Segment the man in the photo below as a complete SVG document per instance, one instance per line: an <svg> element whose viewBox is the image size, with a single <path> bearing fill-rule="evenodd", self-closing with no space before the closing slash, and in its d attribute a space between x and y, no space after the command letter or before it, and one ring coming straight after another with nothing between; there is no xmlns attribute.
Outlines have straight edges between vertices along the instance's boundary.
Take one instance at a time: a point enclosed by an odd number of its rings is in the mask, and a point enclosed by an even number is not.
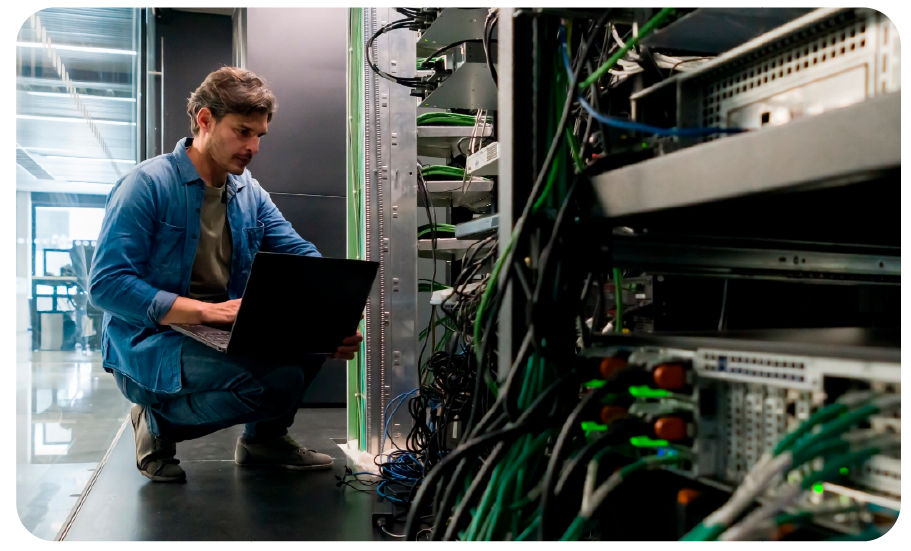
<svg viewBox="0 0 911 551"><path fill-rule="evenodd" d="M254 256L258 250L320 257L314 245L300 238L246 168L256 154L278 103L265 83L251 72L227 66L210 74L189 99L188 110L193 138L182 138L173 152L142 162L120 180L109 195L92 267L90 293L92 303L104 310L102 352L105 369L113 372L121 392L136 405L131 410L138 471L155 482L185 481L185 474L176 457L176 442L198 438L232 425L245 424L245 431L236 444L235 463L244 466L276 466L294 469L331 468L332 458L300 446L286 434L305 391L326 357L310 356L293 365L256 357L227 356L169 328L172 323L227 325L235 320ZM346 338L331 358L352 359L363 337L359 334Z"/></svg>

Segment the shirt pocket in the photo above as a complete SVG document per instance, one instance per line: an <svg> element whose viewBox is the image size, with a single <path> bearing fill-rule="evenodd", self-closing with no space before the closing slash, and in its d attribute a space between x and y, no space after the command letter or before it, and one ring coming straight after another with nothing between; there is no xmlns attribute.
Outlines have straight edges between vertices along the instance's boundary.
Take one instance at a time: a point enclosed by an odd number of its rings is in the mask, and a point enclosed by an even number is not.
<svg viewBox="0 0 911 551"><path fill-rule="evenodd" d="M159 221L158 228L153 244L152 251L150 257L150 264L153 270L166 272L179 271L183 257L183 250L186 237L186 228L178 227Z"/></svg>
<svg viewBox="0 0 911 551"><path fill-rule="evenodd" d="M257 221L256 226L251 228L244 228L244 233L246 245L246 253L244 258L245 264L245 268L249 268L252 264L254 257L261 247L264 234L264 225L261 221Z"/></svg>

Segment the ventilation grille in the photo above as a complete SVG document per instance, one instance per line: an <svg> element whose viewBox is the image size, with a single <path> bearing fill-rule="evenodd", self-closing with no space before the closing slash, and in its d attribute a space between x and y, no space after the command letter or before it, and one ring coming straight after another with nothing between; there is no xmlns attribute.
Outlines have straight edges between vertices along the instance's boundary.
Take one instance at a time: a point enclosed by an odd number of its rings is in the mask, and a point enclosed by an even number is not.
<svg viewBox="0 0 911 551"><path fill-rule="evenodd" d="M815 36L797 46L779 52L753 64L741 71L708 85L703 93L703 126L719 126L722 122L722 111L718 103L749 91L773 84L781 85L782 79L792 79L798 76L801 72L844 57L860 55L873 46L867 36L868 21L859 19L832 31L830 26L821 24L817 27L827 27L816 31Z"/></svg>
<svg viewBox="0 0 911 551"><path fill-rule="evenodd" d="M487 161L492 161L498 157L498 143L494 142L496 143L491 144L487 149Z"/></svg>

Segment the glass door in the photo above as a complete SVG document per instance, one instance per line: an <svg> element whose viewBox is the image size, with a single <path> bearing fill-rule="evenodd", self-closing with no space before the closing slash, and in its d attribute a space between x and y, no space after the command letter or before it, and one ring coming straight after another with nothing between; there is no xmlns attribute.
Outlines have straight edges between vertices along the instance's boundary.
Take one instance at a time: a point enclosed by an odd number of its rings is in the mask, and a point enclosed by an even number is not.
<svg viewBox="0 0 911 551"><path fill-rule="evenodd" d="M103 371L99 349L102 314L88 302L88 272L104 213L105 198L117 181L140 161L142 103L140 84L142 10L130 8L55 8L38 11L21 26L16 43L16 99L17 385L17 509L24 527L40 538L53 540L64 530L67 519L126 416L130 404L121 395L112 376Z"/></svg>

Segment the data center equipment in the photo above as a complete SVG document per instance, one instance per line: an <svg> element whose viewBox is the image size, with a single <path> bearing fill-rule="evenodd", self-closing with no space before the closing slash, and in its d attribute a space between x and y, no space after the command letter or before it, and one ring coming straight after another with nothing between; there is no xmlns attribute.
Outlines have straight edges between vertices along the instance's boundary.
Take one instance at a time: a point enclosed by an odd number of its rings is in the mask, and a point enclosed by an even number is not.
<svg viewBox="0 0 911 551"><path fill-rule="evenodd" d="M900 193L900 44L896 28L884 14L868 9L493 8L352 9L351 48L363 51L352 89L364 168L356 185L362 249L380 262L379 289L369 303L367 351L354 398L365 471L343 481L375 490L383 510L378 531L407 540L872 540L892 529L901 504ZM417 318L429 306L429 323Z"/></svg>
<svg viewBox="0 0 911 551"><path fill-rule="evenodd" d="M495 142L468 157L467 162L467 167L470 174L480 176L494 175L498 173L499 158L498 149L498 144Z"/></svg>

